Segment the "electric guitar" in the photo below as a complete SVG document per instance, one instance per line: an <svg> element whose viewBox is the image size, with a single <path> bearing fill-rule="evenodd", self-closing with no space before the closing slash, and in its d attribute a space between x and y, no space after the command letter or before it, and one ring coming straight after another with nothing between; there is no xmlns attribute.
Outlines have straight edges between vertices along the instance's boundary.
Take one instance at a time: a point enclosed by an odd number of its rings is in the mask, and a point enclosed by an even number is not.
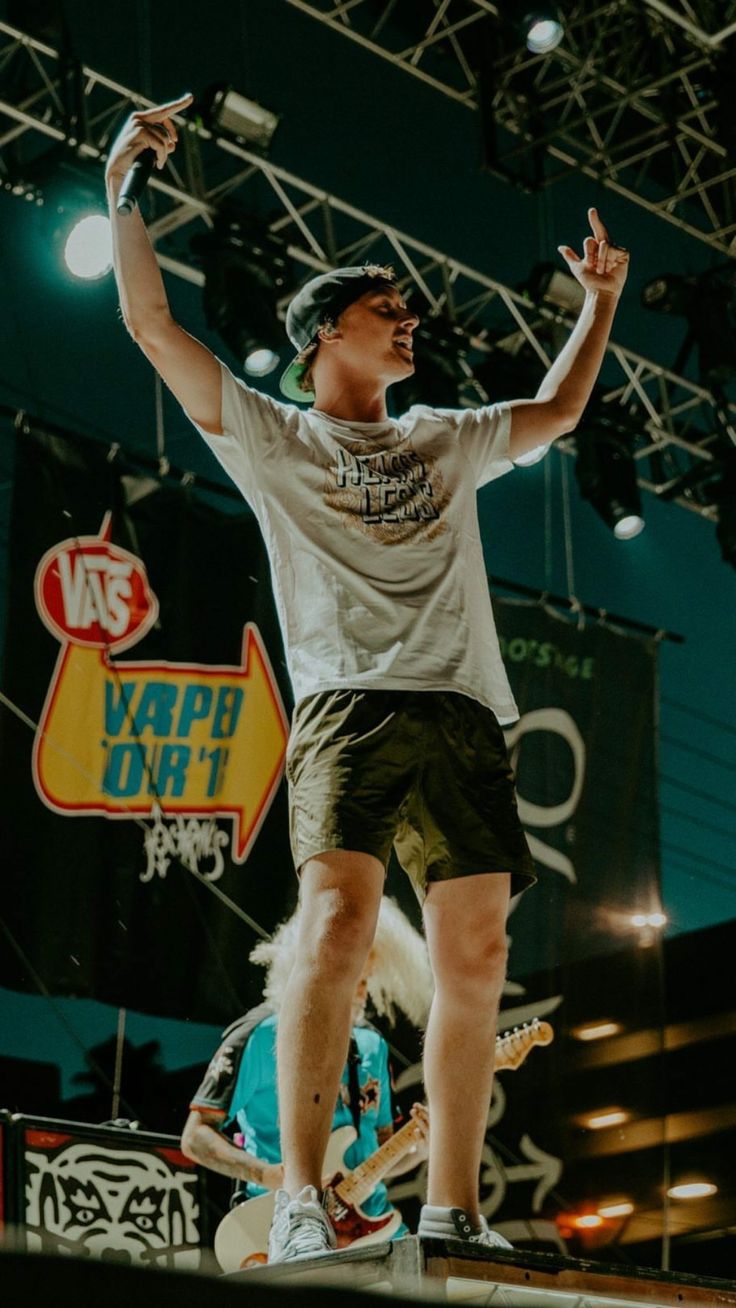
<svg viewBox="0 0 736 1308"><path fill-rule="evenodd" d="M392 1167L422 1140L422 1130L412 1118L374 1153L351 1171L345 1169L344 1155L357 1137L353 1126L344 1126L333 1132L327 1146L323 1171L328 1180L324 1187L324 1204L336 1233L338 1250L349 1245L376 1243L389 1240L401 1224L402 1217L396 1208L374 1217L365 1213L361 1206ZM222 1219L215 1234L214 1247L216 1257L224 1273L266 1263L269 1236L274 1207L275 1192L270 1191L238 1205ZM548 1023L536 1020L496 1038L495 1070L513 1070L519 1067L534 1046L549 1044L553 1038L553 1029Z"/></svg>

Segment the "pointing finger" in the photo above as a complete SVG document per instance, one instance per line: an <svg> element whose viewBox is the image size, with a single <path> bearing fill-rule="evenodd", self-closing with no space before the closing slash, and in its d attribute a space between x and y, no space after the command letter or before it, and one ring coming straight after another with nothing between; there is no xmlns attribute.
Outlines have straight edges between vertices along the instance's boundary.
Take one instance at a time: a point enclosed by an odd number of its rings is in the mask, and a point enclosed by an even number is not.
<svg viewBox="0 0 736 1308"><path fill-rule="evenodd" d="M602 240L598 246L596 269L597 273L603 273L606 269L606 258L608 250L608 244L606 240Z"/></svg>
<svg viewBox="0 0 736 1308"><path fill-rule="evenodd" d="M167 118L189 106L192 102L194 97L190 92L176 100L145 110L136 111L132 117L149 122L162 122Z"/></svg>
<svg viewBox="0 0 736 1308"><path fill-rule="evenodd" d="M597 241L608 241L609 238L607 230L600 219L596 208L592 207L588 211L588 217L595 237Z"/></svg>

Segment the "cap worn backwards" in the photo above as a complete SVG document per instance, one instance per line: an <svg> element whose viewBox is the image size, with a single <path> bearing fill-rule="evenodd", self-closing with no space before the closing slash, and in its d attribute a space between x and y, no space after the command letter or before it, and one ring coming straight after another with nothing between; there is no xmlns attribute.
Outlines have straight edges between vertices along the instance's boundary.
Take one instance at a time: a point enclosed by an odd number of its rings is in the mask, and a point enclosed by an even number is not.
<svg viewBox="0 0 736 1308"><path fill-rule="evenodd" d="M371 264L358 267L340 268L313 278L300 289L289 304L286 316L286 329L288 337L298 352L280 379L280 389L285 396L300 403L312 402L315 397L312 391L304 389L301 383L318 344L317 337L320 328L327 322L335 320L343 310L377 284L396 285L396 275L393 267Z"/></svg>

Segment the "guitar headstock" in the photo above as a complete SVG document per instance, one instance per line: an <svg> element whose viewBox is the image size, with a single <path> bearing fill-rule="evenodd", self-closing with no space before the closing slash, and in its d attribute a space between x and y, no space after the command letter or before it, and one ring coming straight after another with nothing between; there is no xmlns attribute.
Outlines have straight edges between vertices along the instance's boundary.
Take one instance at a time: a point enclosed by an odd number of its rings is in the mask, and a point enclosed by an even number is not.
<svg viewBox="0 0 736 1308"><path fill-rule="evenodd" d="M496 1037L495 1058L495 1070L517 1069L535 1045L547 1045L554 1039L554 1031L550 1024L536 1018L531 1022Z"/></svg>

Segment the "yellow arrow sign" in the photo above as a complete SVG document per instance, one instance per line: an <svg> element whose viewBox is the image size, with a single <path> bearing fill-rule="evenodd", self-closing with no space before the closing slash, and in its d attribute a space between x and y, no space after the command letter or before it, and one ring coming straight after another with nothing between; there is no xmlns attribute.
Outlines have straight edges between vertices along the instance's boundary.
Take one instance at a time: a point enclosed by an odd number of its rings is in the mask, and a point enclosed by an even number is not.
<svg viewBox="0 0 736 1308"><path fill-rule="evenodd" d="M111 660L104 650L73 644L62 645L35 740L33 766L35 784L43 801L53 810L66 814L132 817L160 808L163 815L230 816L234 819L233 858L245 861L281 778L288 728L276 682L257 626L245 626L241 664L237 667Z"/></svg>

